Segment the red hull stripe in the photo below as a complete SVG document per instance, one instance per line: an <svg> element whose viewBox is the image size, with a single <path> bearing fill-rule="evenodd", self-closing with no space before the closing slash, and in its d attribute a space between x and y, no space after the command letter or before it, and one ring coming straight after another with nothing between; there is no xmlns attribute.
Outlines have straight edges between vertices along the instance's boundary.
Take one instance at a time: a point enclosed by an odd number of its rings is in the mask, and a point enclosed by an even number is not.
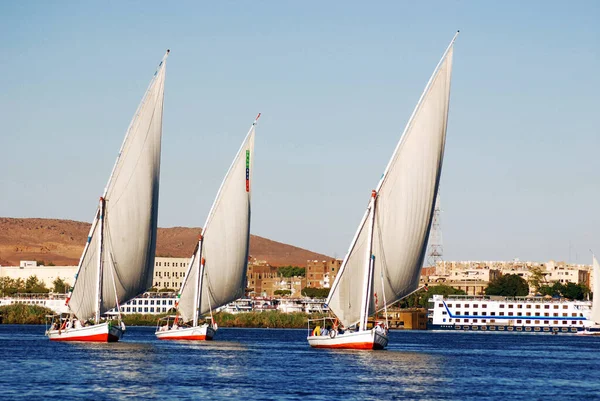
<svg viewBox="0 0 600 401"><path fill-rule="evenodd" d="M109 334L105 333L101 334L87 336L67 337L63 337L51 338L50 341L70 341L93 342L118 342L119 338Z"/></svg>
<svg viewBox="0 0 600 401"><path fill-rule="evenodd" d="M212 340L212 337L208 337L205 335L191 335L189 336L168 337L157 337L161 340L195 340L199 341L208 340Z"/></svg>
<svg viewBox="0 0 600 401"><path fill-rule="evenodd" d="M351 343L343 344L321 345L313 345L314 348L325 348L346 349L359 349L363 350L376 349L384 349L379 343L361 342L363 343Z"/></svg>

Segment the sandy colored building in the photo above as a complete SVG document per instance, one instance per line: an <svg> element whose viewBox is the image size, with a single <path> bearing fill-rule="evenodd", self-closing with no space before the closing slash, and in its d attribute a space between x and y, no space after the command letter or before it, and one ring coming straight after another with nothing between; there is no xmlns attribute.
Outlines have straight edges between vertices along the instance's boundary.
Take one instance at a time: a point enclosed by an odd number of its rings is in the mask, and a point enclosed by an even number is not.
<svg viewBox="0 0 600 401"><path fill-rule="evenodd" d="M331 288L337 274L342 263L342 260L338 259L330 259L328 260L311 260L307 261L306 273L307 287L320 288Z"/></svg>

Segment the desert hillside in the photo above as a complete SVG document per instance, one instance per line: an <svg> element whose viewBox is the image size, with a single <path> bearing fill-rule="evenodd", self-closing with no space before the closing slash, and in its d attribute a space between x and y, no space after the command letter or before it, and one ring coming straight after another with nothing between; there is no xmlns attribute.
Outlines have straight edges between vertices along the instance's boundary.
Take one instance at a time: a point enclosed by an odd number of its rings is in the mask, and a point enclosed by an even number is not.
<svg viewBox="0 0 600 401"><path fill-rule="evenodd" d="M0 218L0 265L18 265L20 260L40 260L57 265L76 265L83 249L90 227L89 223L68 220L33 218ZM316 253L300 248L252 235L250 243L250 254L257 259L266 261L275 266L291 265L305 266L308 259L328 259L328 256ZM195 246L200 228L176 227L172 228L159 228L156 254L160 256L183 257L189 257Z"/></svg>

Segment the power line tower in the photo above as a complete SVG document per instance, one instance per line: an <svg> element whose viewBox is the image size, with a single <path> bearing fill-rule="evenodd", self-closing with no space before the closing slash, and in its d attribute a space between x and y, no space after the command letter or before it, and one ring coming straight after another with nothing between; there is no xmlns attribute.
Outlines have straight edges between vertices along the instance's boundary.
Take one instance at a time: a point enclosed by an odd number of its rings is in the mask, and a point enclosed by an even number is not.
<svg viewBox="0 0 600 401"><path fill-rule="evenodd" d="M436 201L430 234L427 258L428 266L436 266L437 262L443 260L443 251L442 232L440 226L440 215L441 213L439 192Z"/></svg>

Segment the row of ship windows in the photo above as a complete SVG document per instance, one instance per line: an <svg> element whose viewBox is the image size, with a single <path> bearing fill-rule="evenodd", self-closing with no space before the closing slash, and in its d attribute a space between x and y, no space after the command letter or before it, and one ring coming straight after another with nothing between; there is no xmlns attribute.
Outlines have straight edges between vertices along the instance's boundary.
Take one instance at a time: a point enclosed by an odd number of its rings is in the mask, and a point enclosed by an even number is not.
<svg viewBox="0 0 600 401"><path fill-rule="evenodd" d="M149 299L141 299L137 300L135 299L131 301L130 301L124 305L162 305L173 305L173 299L169 300L165 299L161 300L156 300L156 303L154 299L147 300Z"/></svg>
<svg viewBox="0 0 600 401"><path fill-rule="evenodd" d="M507 308L511 309L515 307L515 304L506 304ZM516 304L516 309L523 309L523 304ZM525 304L526 309L532 309L532 304ZM541 305L536 304L534 309L541 309ZM550 309L550 305L545 304L543 309ZM461 308L461 304L455 304L455 308ZM464 308L470 308L470 304L464 304ZM487 304L482 304L480 308L487 308ZM505 308L505 304L499 304L499 308ZM559 309L559 305L553 305L553 309ZM562 305L562 309L568 309L568 305ZM477 304L473 304L472 307L477 308L480 306ZM447 304L447 307L451 308L454 305L450 304ZM438 306L442 307L444 306L441 302Z"/></svg>
<svg viewBox="0 0 600 401"><path fill-rule="evenodd" d="M464 314L469 315L478 315L478 312L476 311L471 312L465 311ZM580 313L571 313L571 316L573 317L584 316ZM499 312L497 316L505 316L505 312ZM532 312L526 312L524 316L532 316ZM517 312L515 316L523 316L522 312ZM570 315L567 313L562 313L562 317L567 317ZM461 311L457 311L453 313L456 315L461 315ZM489 315L492 316L496 316L496 312L490 312ZM507 312L507 316L513 316L513 312ZM541 316L540 312L536 312L533 316ZM553 317L558 317L560 313L553 313ZM547 312L542 316L548 317L551 315ZM447 311L442 311L442 315L447 315Z"/></svg>
<svg viewBox="0 0 600 401"><path fill-rule="evenodd" d="M126 313L131 312L136 313L134 312L141 313L146 313L151 312L149 313L160 312L167 312L167 308L165 307L136 307L138 308L132 307L123 307L123 312Z"/></svg>
<svg viewBox="0 0 600 401"><path fill-rule="evenodd" d="M478 323L479 319L462 319L464 323ZM581 325L584 323L581 321L571 321L571 324L576 325ZM451 324L453 321L460 324L461 319L449 319L448 320ZM480 319L481 323L487 323L488 321L487 319ZM545 320L542 324L550 325L550 321ZM516 324L521 324L524 322L521 320L516 320ZM541 320L534 320L534 324L540 324ZM495 319L489 319L489 324L490 323L495 323ZM529 320L525 320L525 324L529 324L533 321ZM560 321L553 321L553 325L558 325ZM568 321L565 320L561 322L564 325L568 324ZM443 319L443 322L446 322L446 319Z"/></svg>
<svg viewBox="0 0 600 401"><path fill-rule="evenodd" d="M181 278L185 277L185 272L174 272L173 274L173 278ZM155 271L155 277L162 278L162 273L161 271L157 271L156 273ZM170 278L170 272L165 272L165 278Z"/></svg>

